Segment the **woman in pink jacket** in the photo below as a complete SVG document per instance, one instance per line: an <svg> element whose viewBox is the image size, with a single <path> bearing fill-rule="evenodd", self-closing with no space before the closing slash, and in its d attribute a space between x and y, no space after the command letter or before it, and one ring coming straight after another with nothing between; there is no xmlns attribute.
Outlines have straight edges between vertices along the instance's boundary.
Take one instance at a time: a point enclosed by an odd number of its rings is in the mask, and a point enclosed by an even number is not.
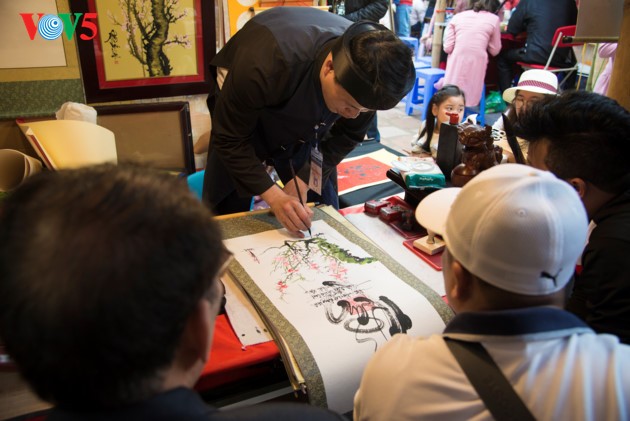
<svg viewBox="0 0 630 421"><path fill-rule="evenodd" d="M464 91L467 99L467 106L477 106L480 101L488 60L488 53L494 56L501 51L500 26L499 17L493 13L499 6L499 0L478 0L473 2L470 9L460 13L455 14L446 29L443 46L445 52L449 54L443 83L457 85Z"/></svg>

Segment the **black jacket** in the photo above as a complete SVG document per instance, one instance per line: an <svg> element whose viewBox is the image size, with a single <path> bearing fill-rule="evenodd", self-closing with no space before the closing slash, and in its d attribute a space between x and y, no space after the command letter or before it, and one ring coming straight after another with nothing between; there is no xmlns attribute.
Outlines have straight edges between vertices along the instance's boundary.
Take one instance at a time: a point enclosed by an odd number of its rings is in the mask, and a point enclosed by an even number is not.
<svg viewBox="0 0 630 421"><path fill-rule="evenodd" d="M345 0L345 13L344 17L354 22L357 22L363 20L367 20L377 22L383 17L385 16L389 6L389 0Z"/></svg>
<svg viewBox="0 0 630 421"><path fill-rule="evenodd" d="M582 273L576 277L572 294L566 308L580 317L598 333L609 333L617 335L623 343L630 344L630 190L612 200L599 210L592 220L597 225L592 231L582 256Z"/></svg>
<svg viewBox="0 0 630 421"><path fill-rule="evenodd" d="M556 29L563 26L575 25L577 18L577 9L575 0L521 0L515 11L511 16L508 25L507 32L516 35L523 32L527 32L525 61L529 63L546 64L552 50L552 42ZM557 67L565 67L574 65L576 60L571 48L558 48L550 65Z"/></svg>
<svg viewBox="0 0 630 421"><path fill-rule="evenodd" d="M133 421L146 420L157 421L178 420L213 421L244 421L248 420L267 421L287 420L320 421L344 421L343 417L329 411L304 404L263 404L235 410L220 411L205 404L200 398L197 393L189 389L179 388L157 395L144 402L115 410L105 411L79 412L56 409L45 419L49 421L121 421L126 420Z"/></svg>
<svg viewBox="0 0 630 421"><path fill-rule="evenodd" d="M204 198L212 204L218 203L235 190L243 197L261 194L273 185L261 162L265 160L285 160L293 156L302 148L319 142L324 160L324 179L335 167L364 137L374 112L362 113L357 119L344 119L330 112L324 103L319 76L321 67L334 42L352 22L334 14L307 7L277 7L261 13L250 20L229 41L211 62L211 70L221 67L229 70L222 89L211 93L208 102L212 117L212 129L204 187ZM311 166L307 163L296 170L299 177L307 182Z"/></svg>

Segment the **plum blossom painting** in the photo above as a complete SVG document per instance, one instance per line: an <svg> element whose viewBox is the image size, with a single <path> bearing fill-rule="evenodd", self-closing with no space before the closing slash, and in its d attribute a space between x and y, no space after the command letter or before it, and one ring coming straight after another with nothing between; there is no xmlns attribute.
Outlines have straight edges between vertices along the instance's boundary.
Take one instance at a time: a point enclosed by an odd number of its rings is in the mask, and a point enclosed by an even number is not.
<svg viewBox="0 0 630 421"><path fill-rule="evenodd" d="M207 92L209 85L209 73L206 68L215 51L214 11L211 2L194 0L69 0L74 13L93 13L97 14L98 34L93 41L79 41L78 46L88 102L167 96Z"/></svg>
<svg viewBox="0 0 630 421"><path fill-rule="evenodd" d="M118 0L116 7L107 6L107 2L97 2L97 10L100 17L100 23L106 80L112 80L197 74L195 50L195 24L189 24L191 16L195 15L193 0Z"/></svg>
<svg viewBox="0 0 630 421"><path fill-rule="evenodd" d="M300 239L291 236L284 230L272 230L226 240L226 244L248 275L285 318L301 335L316 361L324 383L328 407L343 412L351 409L353 396L358 386L363 368L373 353L394 335L399 333L420 336L441 332L445 322L424 295L391 272L383 263L343 236L324 221L314 221L312 227L313 236Z"/></svg>

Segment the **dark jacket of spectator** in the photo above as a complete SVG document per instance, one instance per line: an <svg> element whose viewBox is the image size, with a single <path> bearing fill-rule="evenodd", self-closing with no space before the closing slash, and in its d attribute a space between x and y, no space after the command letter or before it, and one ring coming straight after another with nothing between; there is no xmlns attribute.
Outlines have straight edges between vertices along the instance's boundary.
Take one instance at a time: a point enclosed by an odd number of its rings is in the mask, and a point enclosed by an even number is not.
<svg viewBox="0 0 630 421"><path fill-rule="evenodd" d="M516 35L523 32L527 32L526 51L523 57L526 62L544 64L546 63L552 50L552 41L557 28L576 24L577 16L577 9L575 0L521 0L511 16L508 25L507 32ZM572 66L577 62L571 48L558 48L550 65L558 67Z"/></svg>
<svg viewBox="0 0 630 421"><path fill-rule="evenodd" d="M383 17L384 17L388 9L389 4L388 0L345 0L345 13L344 17L351 21L356 22L363 20L367 20L377 22Z"/></svg>

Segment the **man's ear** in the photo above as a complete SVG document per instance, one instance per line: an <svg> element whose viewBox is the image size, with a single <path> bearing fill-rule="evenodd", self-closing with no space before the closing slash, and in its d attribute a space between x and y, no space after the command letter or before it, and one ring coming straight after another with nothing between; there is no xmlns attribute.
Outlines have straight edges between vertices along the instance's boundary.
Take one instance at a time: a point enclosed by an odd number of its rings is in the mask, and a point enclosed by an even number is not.
<svg viewBox="0 0 630 421"><path fill-rule="evenodd" d="M191 359L197 359L205 363L207 362L212 342L215 318L211 304L207 299L202 297L198 301L193 311L188 318L182 339L181 345Z"/></svg>
<svg viewBox="0 0 630 421"><path fill-rule="evenodd" d="M456 260L452 260L451 265L451 269L453 277L453 283L451 286L450 296L460 302L466 302L472 296L473 278L469 271L465 268Z"/></svg>
<svg viewBox="0 0 630 421"><path fill-rule="evenodd" d="M322 64L323 75L326 76L331 72L334 71L333 61L332 56L332 54L329 54L324 61L323 66Z"/></svg>
<svg viewBox="0 0 630 421"><path fill-rule="evenodd" d="M571 178L566 181L577 191L577 192L581 199L584 199L587 193L588 188L587 184L583 179L579 178L575 177L577 178Z"/></svg>

